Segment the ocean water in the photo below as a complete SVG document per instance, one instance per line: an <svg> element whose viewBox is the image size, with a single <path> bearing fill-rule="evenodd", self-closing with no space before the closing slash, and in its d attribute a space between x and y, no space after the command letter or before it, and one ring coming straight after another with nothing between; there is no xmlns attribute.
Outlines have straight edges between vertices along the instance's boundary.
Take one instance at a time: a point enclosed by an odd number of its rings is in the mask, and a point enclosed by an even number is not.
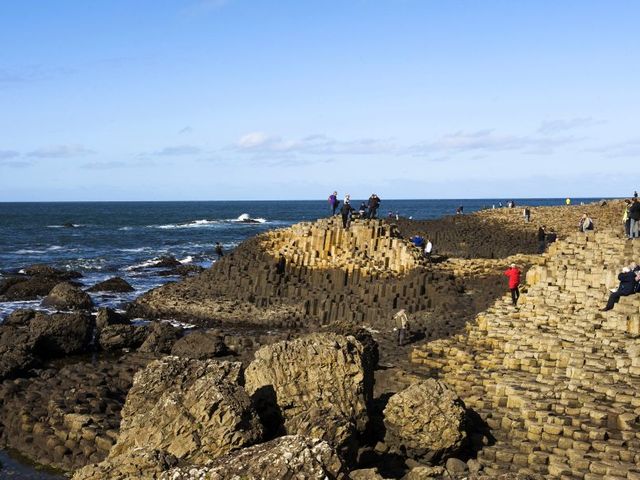
<svg viewBox="0 0 640 480"><path fill-rule="evenodd" d="M330 214L326 200L313 201L155 202L71 202L49 203L0 203L0 275L12 274L29 265L41 263L82 272L83 278L79 280L87 287L116 275L125 278L137 291L127 294L92 294L97 305L119 308L145 291L178 278L158 275L152 264L162 255L172 255L184 264L194 264L208 267L216 258L213 249L216 242L221 242L227 252L249 237L270 229L285 227L301 221L313 220ZM417 219L432 219L455 213L457 207L462 204L466 213L507 203L506 199L454 200L382 200L378 216L386 216L390 213ZM39 301L27 302L0 302L0 321L10 312L21 307L38 307ZM565 199L515 199L516 205L562 205ZM597 199L574 199L574 203L593 201ZM353 199L351 204L357 208L362 200Z"/></svg>

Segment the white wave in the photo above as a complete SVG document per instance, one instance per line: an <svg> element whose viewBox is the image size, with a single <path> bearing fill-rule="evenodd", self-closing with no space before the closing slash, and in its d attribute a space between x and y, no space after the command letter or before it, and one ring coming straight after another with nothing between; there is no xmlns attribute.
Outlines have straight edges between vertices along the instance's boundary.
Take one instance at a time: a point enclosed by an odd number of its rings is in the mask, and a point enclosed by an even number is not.
<svg viewBox="0 0 640 480"><path fill-rule="evenodd" d="M190 255L178 261L183 264L187 264L192 263L194 259L192 259L194 258Z"/></svg>
<svg viewBox="0 0 640 480"><path fill-rule="evenodd" d="M231 222L242 223L266 223L267 221L266 219L262 218L252 218L248 213L244 213L235 219L230 220Z"/></svg>
<svg viewBox="0 0 640 480"><path fill-rule="evenodd" d="M192 221L189 222L176 224L156 225L149 225L148 228L171 229L190 228L194 228L207 227L212 225L216 225L222 223L218 220L214 220L201 219Z"/></svg>
<svg viewBox="0 0 640 480"><path fill-rule="evenodd" d="M125 248L117 249L122 252L133 253L139 253L144 251L149 250L149 247L141 247L137 248Z"/></svg>
<svg viewBox="0 0 640 480"><path fill-rule="evenodd" d="M86 225L80 224L69 224L67 225L48 225L45 227L50 228L78 228Z"/></svg>
<svg viewBox="0 0 640 480"><path fill-rule="evenodd" d="M57 245L53 245L49 247L46 249L49 251L54 251L63 249L64 247Z"/></svg>
<svg viewBox="0 0 640 480"><path fill-rule="evenodd" d="M131 271L149 267L151 267L160 263L160 260L156 259L151 259L153 260L148 260L138 264L127 267L124 268L125 271Z"/></svg>
<svg viewBox="0 0 640 480"><path fill-rule="evenodd" d="M46 253L46 250L25 249L24 249L21 249L14 252L16 254L22 255L23 254L42 254Z"/></svg>
<svg viewBox="0 0 640 480"><path fill-rule="evenodd" d="M129 226L123 226L125 227L121 227L117 230L122 231L128 231L133 229L133 227Z"/></svg>

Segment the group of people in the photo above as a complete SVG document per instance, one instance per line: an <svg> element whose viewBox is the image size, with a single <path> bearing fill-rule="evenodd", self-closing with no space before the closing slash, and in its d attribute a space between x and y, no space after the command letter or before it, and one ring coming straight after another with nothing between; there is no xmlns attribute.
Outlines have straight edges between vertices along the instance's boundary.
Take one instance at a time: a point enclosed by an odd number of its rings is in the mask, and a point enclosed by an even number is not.
<svg viewBox="0 0 640 480"><path fill-rule="evenodd" d="M377 194L373 193L369 198L367 202L362 202L358 210L358 215L362 218L374 219L377 218L377 214L381 201ZM339 210L342 218L343 228L349 228L353 215L356 211L351 204L351 199L349 194L346 194L342 202L342 206ZM332 215L335 215L341 202L338 199L337 191L335 191L329 196L328 201Z"/></svg>
<svg viewBox="0 0 640 480"><path fill-rule="evenodd" d="M419 235L416 235L411 238L411 242L417 247L426 259L430 262L433 262L431 257L433 250L433 244L429 238L425 238Z"/></svg>

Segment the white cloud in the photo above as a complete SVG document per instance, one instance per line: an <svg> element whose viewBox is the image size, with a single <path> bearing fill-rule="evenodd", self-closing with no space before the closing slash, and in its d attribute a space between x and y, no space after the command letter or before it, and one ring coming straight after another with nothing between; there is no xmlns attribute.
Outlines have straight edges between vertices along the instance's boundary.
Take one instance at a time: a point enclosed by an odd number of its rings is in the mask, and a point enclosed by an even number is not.
<svg viewBox="0 0 640 480"><path fill-rule="evenodd" d="M609 158L632 157L636 157L640 156L640 139L632 139L624 141L610 144L585 150L587 152L600 154Z"/></svg>
<svg viewBox="0 0 640 480"><path fill-rule="evenodd" d="M6 160L15 158L19 156L20 154L19 152L11 150L0 150L0 162Z"/></svg>
<svg viewBox="0 0 640 480"><path fill-rule="evenodd" d="M201 153L202 149L196 146L190 145L180 145L174 146L166 147L154 153L157 155L164 156L174 156L193 155Z"/></svg>
<svg viewBox="0 0 640 480"><path fill-rule="evenodd" d="M30 157L43 158L66 158L84 156L94 154L95 152L80 145L59 145L55 146L43 147L26 154Z"/></svg>
<svg viewBox="0 0 640 480"><path fill-rule="evenodd" d="M604 124L606 122L602 120L598 120L591 117L581 117L565 120L559 120L543 121L538 130L539 133L547 135L574 129L581 128Z"/></svg>
<svg viewBox="0 0 640 480"><path fill-rule="evenodd" d="M297 140L288 140L278 136L272 136L262 132L252 132L240 137L233 147L238 151L265 154L271 154L275 153L284 154L334 155L352 154L356 155L363 154L389 153L396 150L396 146L388 140L368 139L359 139L351 141L340 141L324 135L313 134Z"/></svg>

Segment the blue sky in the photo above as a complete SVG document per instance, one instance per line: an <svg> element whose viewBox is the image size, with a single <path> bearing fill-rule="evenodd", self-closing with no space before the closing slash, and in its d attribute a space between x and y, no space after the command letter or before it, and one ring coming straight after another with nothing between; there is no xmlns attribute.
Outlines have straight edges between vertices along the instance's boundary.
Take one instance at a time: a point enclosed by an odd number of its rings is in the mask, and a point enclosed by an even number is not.
<svg viewBox="0 0 640 480"><path fill-rule="evenodd" d="M334 189L358 198L375 192L383 198L443 198L624 196L639 188L640 140L640 1L540 0L291 0L56 0L0 0L0 179L0 201L59 200L324 199Z"/></svg>

